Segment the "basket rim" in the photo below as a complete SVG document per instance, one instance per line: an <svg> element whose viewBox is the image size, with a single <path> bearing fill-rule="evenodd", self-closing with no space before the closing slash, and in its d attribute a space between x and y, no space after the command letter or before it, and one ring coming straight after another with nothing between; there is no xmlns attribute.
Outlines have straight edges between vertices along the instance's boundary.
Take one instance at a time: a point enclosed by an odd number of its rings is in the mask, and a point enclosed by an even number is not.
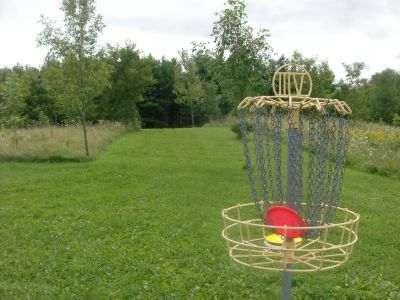
<svg viewBox="0 0 400 300"><path fill-rule="evenodd" d="M315 226L297 227L289 226L283 225L285 226L278 226L268 225L260 223L258 224L254 222L262 222L259 218L244 220L236 219L228 215L229 211L240 209L243 207L247 207L255 204L253 202L249 202L251 203L239 204L226 208L222 209L222 217L226 220L236 223L271 229L288 229L288 230L292 229L311 230L324 229L336 227L345 226L357 223L360 219L360 215L348 209L349 208L336 207L337 210L341 211L345 214L345 218L353 217L344 222L338 223L333 223ZM302 205L308 205L303 202Z"/></svg>
<svg viewBox="0 0 400 300"><path fill-rule="evenodd" d="M229 237L228 230L237 225L237 223L232 224L228 225L222 230L221 234L224 239L236 245L239 245L255 249L262 249L269 248L262 245L253 244L254 242L264 240L264 237L260 238L252 239L246 242L242 241L243 242L237 241ZM351 233L349 234L354 234L353 239L349 240L345 243L337 244L330 243L325 241L323 245L329 245L329 247L324 246L323 248L313 248L312 251L325 252L332 251L330 250L340 249L344 247L348 247L354 245L358 240L358 236L355 231L345 227L341 229L343 229ZM302 247L290 249L292 251L298 253L303 253L310 252L309 248L304 248L304 244ZM312 238L308 243L317 243L321 240L317 238ZM288 250L288 248L283 247L276 250Z"/></svg>

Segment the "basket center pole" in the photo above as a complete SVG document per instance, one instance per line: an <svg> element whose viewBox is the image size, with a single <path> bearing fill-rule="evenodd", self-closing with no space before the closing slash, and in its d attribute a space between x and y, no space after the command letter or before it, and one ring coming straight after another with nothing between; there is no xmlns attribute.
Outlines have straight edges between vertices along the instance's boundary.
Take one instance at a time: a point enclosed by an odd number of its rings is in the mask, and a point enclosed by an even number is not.
<svg viewBox="0 0 400 300"><path fill-rule="evenodd" d="M295 248L295 244L294 239L290 239L286 238L286 240L283 245L284 249L283 258L285 266L285 270L289 270L283 272L282 293L282 299L285 300L290 300L291 298L292 275L292 272L290 272L291 267L291 263L290 263L294 254L294 252L290 250Z"/></svg>
<svg viewBox="0 0 400 300"><path fill-rule="evenodd" d="M287 169L286 206L297 211L299 213L301 212L302 194L302 138L300 124L300 109L294 109L289 112L288 119L289 126L288 130L287 141Z"/></svg>
<svg viewBox="0 0 400 300"><path fill-rule="evenodd" d="M302 198L302 154L300 124L300 109L293 109L289 112L288 121L289 125L288 132L288 140L287 142L288 146L287 169L287 192L286 205L300 213ZM283 271L282 296L282 300L290 300L291 296L292 276L292 272L288 271ZM286 270L291 270L291 265L290 261L293 255L293 251L284 250L284 261ZM285 234L286 243L284 243L284 248L289 249L294 249L295 244L293 239L288 239Z"/></svg>

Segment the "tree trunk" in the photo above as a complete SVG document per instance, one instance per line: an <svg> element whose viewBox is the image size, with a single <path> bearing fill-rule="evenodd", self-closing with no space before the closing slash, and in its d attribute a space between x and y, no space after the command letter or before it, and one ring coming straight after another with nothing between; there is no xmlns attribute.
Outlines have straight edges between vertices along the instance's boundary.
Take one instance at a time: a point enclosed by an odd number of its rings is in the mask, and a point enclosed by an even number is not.
<svg viewBox="0 0 400 300"><path fill-rule="evenodd" d="M192 102L190 102L190 106L191 114L192 127L195 127L194 120L193 110L193 106Z"/></svg>
<svg viewBox="0 0 400 300"><path fill-rule="evenodd" d="M85 146L85 153L88 158L89 156L89 149L87 135L86 123L85 112L83 111L80 112L81 119L81 123L83 131L84 142Z"/></svg>

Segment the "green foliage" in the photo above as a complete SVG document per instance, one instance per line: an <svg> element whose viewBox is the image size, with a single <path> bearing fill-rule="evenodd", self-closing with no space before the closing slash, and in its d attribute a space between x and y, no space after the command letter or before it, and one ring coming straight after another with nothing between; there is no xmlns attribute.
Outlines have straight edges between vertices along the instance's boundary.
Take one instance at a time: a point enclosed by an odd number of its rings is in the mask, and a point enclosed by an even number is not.
<svg viewBox="0 0 400 300"><path fill-rule="evenodd" d="M396 71L391 69L387 69L379 73L373 75L370 81L369 94L369 98L371 109L371 116L372 120L377 121L381 118L385 123L390 124L392 123L393 113L400 111L400 74Z"/></svg>
<svg viewBox="0 0 400 300"><path fill-rule="evenodd" d="M56 101L56 97L52 97L49 92L45 84L43 73L45 74L44 69L40 70L33 68L26 68L24 76L26 78L27 84L29 87L29 95L25 99L25 108L23 114L27 116L28 121L28 125L40 126L51 125L53 118L54 120L63 113L61 110L57 108Z"/></svg>
<svg viewBox="0 0 400 300"><path fill-rule="evenodd" d="M193 106L200 103L204 101L205 93L203 85L197 72L197 67L192 57L188 55L187 51L183 50L180 54L180 60L176 69L175 78L175 90L176 96L175 102L179 104L184 104L190 106L191 119L192 127L195 127L194 119Z"/></svg>
<svg viewBox="0 0 400 300"><path fill-rule="evenodd" d="M394 126L400 126L400 115L397 113L396 112L393 116L392 123Z"/></svg>
<svg viewBox="0 0 400 300"><path fill-rule="evenodd" d="M369 84L366 79L361 77L361 75L366 66L364 62L355 62L351 64L343 64L346 72L346 79L339 81L335 93L335 97L341 100L345 100L349 105L353 111L352 118L358 119L371 120L371 107L369 97Z"/></svg>
<svg viewBox="0 0 400 300"><path fill-rule="evenodd" d="M364 83L365 83L365 79L361 78L362 71L365 69L366 65L364 62L354 62L351 64L347 64L343 63L346 73L346 81L352 86L358 86Z"/></svg>
<svg viewBox="0 0 400 300"><path fill-rule="evenodd" d="M220 92L224 101L230 103L231 107L236 107L237 104L247 96L263 93L267 90L269 90L271 74L266 71L266 64L271 54L271 48L267 41L269 34L268 29L260 29L255 35L253 28L248 24L247 17L245 10L246 6L244 1L240 0L227 0L225 9L217 14L218 20L214 22L211 36L214 38L215 48L215 64L213 72L215 80L220 88Z"/></svg>
<svg viewBox="0 0 400 300"><path fill-rule="evenodd" d="M0 108L0 126L10 128L21 127L25 125L26 121L26 117L22 114L26 106L25 101L25 97L29 94L29 90L27 85L23 77L16 72L12 71L7 74L3 83L0 83L0 93L1 97Z"/></svg>
<svg viewBox="0 0 400 300"><path fill-rule="evenodd" d="M0 299L109 299L280 299L282 274L251 269L237 264L231 261L220 233L223 227L221 209L240 203L252 202L246 173L242 168L244 162L241 142L233 138L229 128L144 130L123 136L108 147L108 151L96 161L88 163L23 163L7 162L0 165L1 182L0 215ZM398 180L347 169L341 205L361 214L358 240L345 266L327 272L301 273L293 274L293 299L395 299L399 296L400 269L399 230Z"/></svg>
<svg viewBox="0 0 400 300"><path fill-rule="evenodd" d="M126 42L125 47L107 45L106 56L107 62L111 65L113 70L110 77L110 85L98 101L99 105L98 109L103 119L138 124L140 123L140 118L137 107L138 103L144 101L144 94L151 85L155 83L152 72L153 59L149 57L142 58L139 51L136 48L135 44Z"/></svg>
<svg viewBox="0 0 400 300"><path fill-rule="evenodd" d="M230 126L232 132L235 133L237 139L241 139L242 135L241 134L240 123L237 122ZM246 132L249 133L253 131L253 127L251 122L246 121L245 125L246 129Z"/></svg>
<svg viewBox="0 0 400 300"><path fill-rule="evenodd" d="M50 120L47 116L43 111L39 109L40 110L36 110L37 112L38 118L37 116L37 121L33 123L35 125L39 127L48 127L50 124Z"/></svg>
<svg viewBox="0 0 400 300"><path fill-rule="evenodd" d="M158 127L179 127L180 125L178 115L179 117L179 105L175 103L176 96L174 92L175 74L177 66L177 63L175 59L169 60L163 58L160 60L153 60L152 71L152 75L155 82L150 86L148 88L143 96L144 100L143 102L138 103L138 105L141 117L142 126L147 128Z"/></svg>

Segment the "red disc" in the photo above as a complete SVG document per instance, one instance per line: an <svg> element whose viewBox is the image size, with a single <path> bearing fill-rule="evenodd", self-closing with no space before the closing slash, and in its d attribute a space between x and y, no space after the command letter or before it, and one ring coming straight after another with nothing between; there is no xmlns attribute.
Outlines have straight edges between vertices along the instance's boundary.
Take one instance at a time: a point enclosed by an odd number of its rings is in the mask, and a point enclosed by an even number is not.
<svg viewBox="0 0 400 300"><path fill-rule="evenodd" d="M278 226L299 227L306 227L306 223L304 219L300 217L298 213L292 209L284 206L274 206L269 209L266 214L266 220L267 224L274 226ZM302 229L287 229L286 237L291 239L295 238L300 237L306 233L306 229ZM284 228L275 228L275 233L284 236Z"/></svg>

